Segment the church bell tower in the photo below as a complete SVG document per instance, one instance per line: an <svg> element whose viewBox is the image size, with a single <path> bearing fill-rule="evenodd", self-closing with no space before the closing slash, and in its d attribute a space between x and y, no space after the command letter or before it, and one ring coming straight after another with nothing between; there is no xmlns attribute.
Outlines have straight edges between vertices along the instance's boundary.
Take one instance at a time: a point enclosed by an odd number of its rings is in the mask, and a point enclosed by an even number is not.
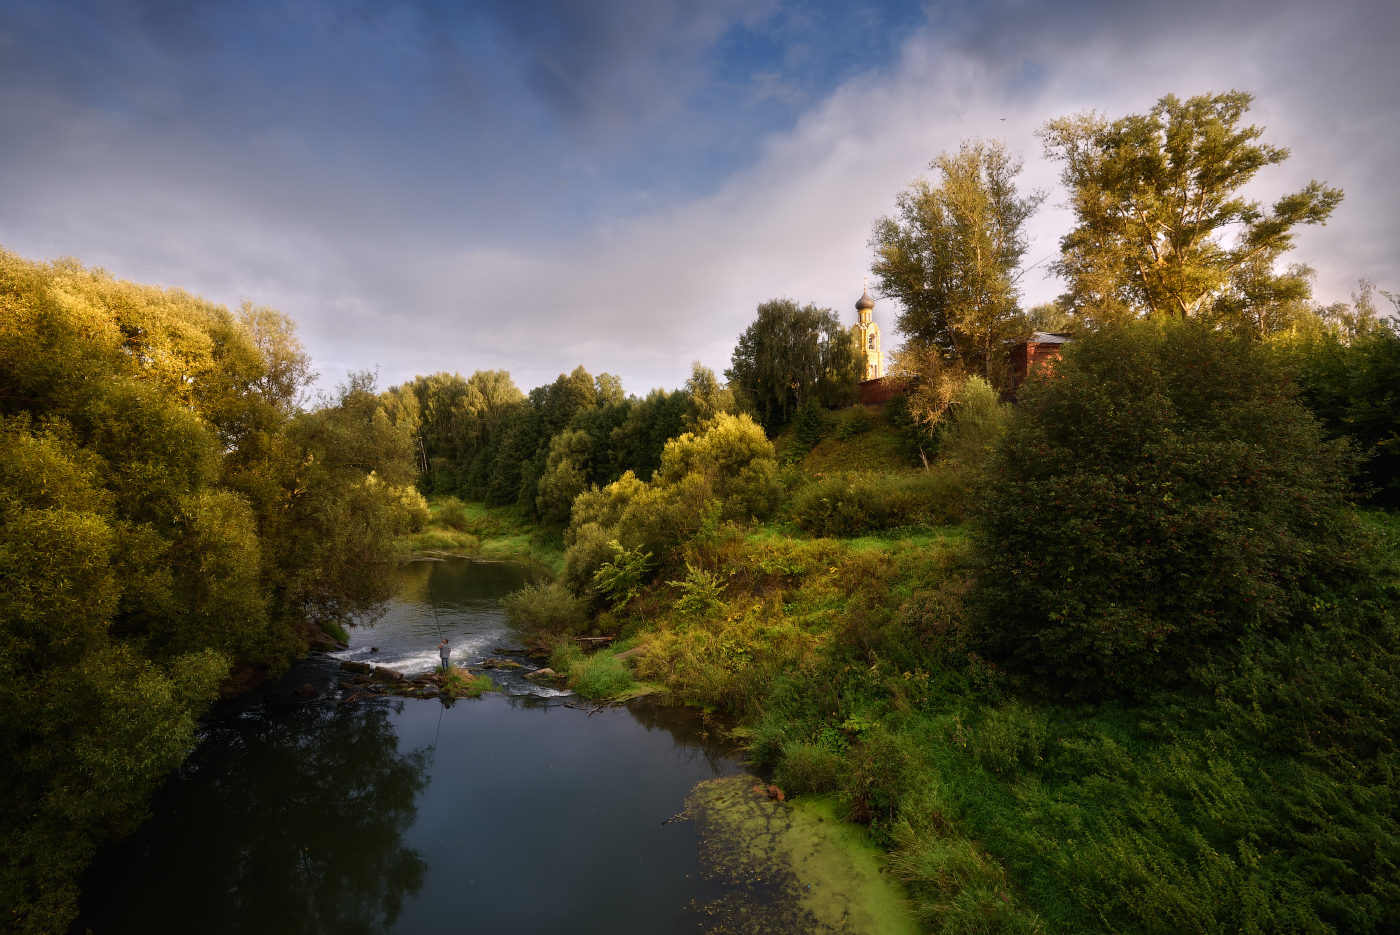
<svg viewBox="0 0 1400 935"><path fill-rule="evenodd" d="M858 349L858 360L861 365L861 382L882 378L884 374L883 356L881 352L879 326L873 321L872 314L874 303L863 281L863 292L856 304L859 320L852 330L853 337Z"/></svg>

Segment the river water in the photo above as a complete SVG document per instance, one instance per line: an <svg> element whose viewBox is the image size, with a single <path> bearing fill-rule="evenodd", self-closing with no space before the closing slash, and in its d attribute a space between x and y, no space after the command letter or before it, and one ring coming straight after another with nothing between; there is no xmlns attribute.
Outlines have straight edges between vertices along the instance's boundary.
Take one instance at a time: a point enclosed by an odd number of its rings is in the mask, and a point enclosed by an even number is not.
<svg viewBox="0 0 1400 935"><path fill-rule="evenodd" d="M515 669L491 673L505 691L445 705L437 701L385 698L342 704L340 659L368 660L414 675L434 665L439 633L452 641L455 663L474 664L513 642L498 600L531 580L530 569L510 563L453 560L405 565L400 596L375 626L354 628L349 651L301 660L285 678L215 708L196 751L154 799L151 818L130 839L102 850L85 878L76 933L340 933L496 931L513 933L690 933L706 927L706 906L724 898L721 885L704 878L695 824L671 819L698 782L741 772L739 753L696 711L643 705L595 711L564 691L532 684ZM319 696L305 701L292 690L310 683Z"/></svg>

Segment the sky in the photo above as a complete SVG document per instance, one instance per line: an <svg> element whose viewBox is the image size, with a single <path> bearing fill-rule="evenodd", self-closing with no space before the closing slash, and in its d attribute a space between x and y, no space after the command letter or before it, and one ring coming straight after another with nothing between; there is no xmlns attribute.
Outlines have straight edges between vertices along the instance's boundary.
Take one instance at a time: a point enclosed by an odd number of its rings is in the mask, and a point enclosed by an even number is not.
<svg viewBox="0 0 1400 935"><path fill-rule="evenodd" d="M353 370L376 369L383 387L431 372L507 368L524 391L578 365L621 375L629 392L681 385L695 359L721 371L759 303L780 296L835 309L849 324L871 262L870 229L938 153L972 137L1001 138L1025 157L1021 186L1046 192L1022 284L1027 305L1053 299L1062 285L1045 271L1070 223L1056 169L1034 134L1049 119L1091 109L1112 118L1148 110L1160 97L1244 89L1257 97L1249 118L1292 158L1259 174L1248 193L1267 203L1318 178L1347 193L1328 225L1304 229L1290 258L1314 266L1319 301L1347 300L1362 277L1400 293L1400 67L1392 50L1400 29L1400 4L1390 2L1017 0L798 4L781 0L486 0L476 3L362 1L0 0L0 246L36 260L72 256L124 278L181 287L219 303L269 305L292 315L327 388ZM874 313L892 346L895 306L880 298Z"/></svg>

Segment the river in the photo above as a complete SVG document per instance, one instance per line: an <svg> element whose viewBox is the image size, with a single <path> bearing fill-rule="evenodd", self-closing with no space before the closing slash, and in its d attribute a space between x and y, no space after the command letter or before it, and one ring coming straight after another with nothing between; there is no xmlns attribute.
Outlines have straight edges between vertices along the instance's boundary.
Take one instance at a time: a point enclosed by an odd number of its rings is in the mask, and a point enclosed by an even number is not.
<svg viewBox="0 0 1400 935"><path fill-rule="evenodd" d="M795 893L800 881L744 881L702 866L702 822L675 819L698 784L743 772L742 757L718 726L694 710L637 703L599 710L564 691L534 684L512 669L491 672L504 691L452 702L386 697L343 704L341 659L367 660L415 675L433 666L440 635L450 639L457 664L475 664L513 641L498 600L529 581L533 572L520 564L458 560L404 565L400 595L375 625L354 628L349 651L301 659L286 677L217 707L206 721L200 744L152 802L152 817L129 839L101 850L82 883L81 913L73 933L361 933L484 930L517 933L655 933L752 930L763 910L783 902L775 884ZM805 911L782 910L798 930L814 930ZM307 683L319 693L306 700L293 691Z"/></svg>

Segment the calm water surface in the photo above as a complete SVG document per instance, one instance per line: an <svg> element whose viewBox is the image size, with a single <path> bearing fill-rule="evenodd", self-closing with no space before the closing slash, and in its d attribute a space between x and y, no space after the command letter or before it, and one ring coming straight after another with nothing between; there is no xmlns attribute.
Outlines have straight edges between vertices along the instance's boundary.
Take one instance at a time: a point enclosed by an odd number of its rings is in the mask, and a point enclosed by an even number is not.
<svg viewBox="0 0 1400 935"><path fill-rule="evenodd" d="M200 746L154 801L153 816L131 839L103 850L83 883L82 912L75 933L354 933L492 930L515 933L663 933L699 931L700 918L693 908L721 895L701 879L695 830L688 821L665 824L697 781L740 771L740 760L693 711L642 706L590 713L567 693L534 685L517 674L492 673L507 692L445 706L435 700L381 699L338 706L339 658L365 659L413 673L432 667L439 632L451 639L457 663L478 661L511 642L498 600L528 582L531 572L520 565L457 560L406 566L401 597L377 625L355 629L349 652L304 660L284 679L216 709ZM305 703L291 689L309 682L322 694Z"/></svg>

